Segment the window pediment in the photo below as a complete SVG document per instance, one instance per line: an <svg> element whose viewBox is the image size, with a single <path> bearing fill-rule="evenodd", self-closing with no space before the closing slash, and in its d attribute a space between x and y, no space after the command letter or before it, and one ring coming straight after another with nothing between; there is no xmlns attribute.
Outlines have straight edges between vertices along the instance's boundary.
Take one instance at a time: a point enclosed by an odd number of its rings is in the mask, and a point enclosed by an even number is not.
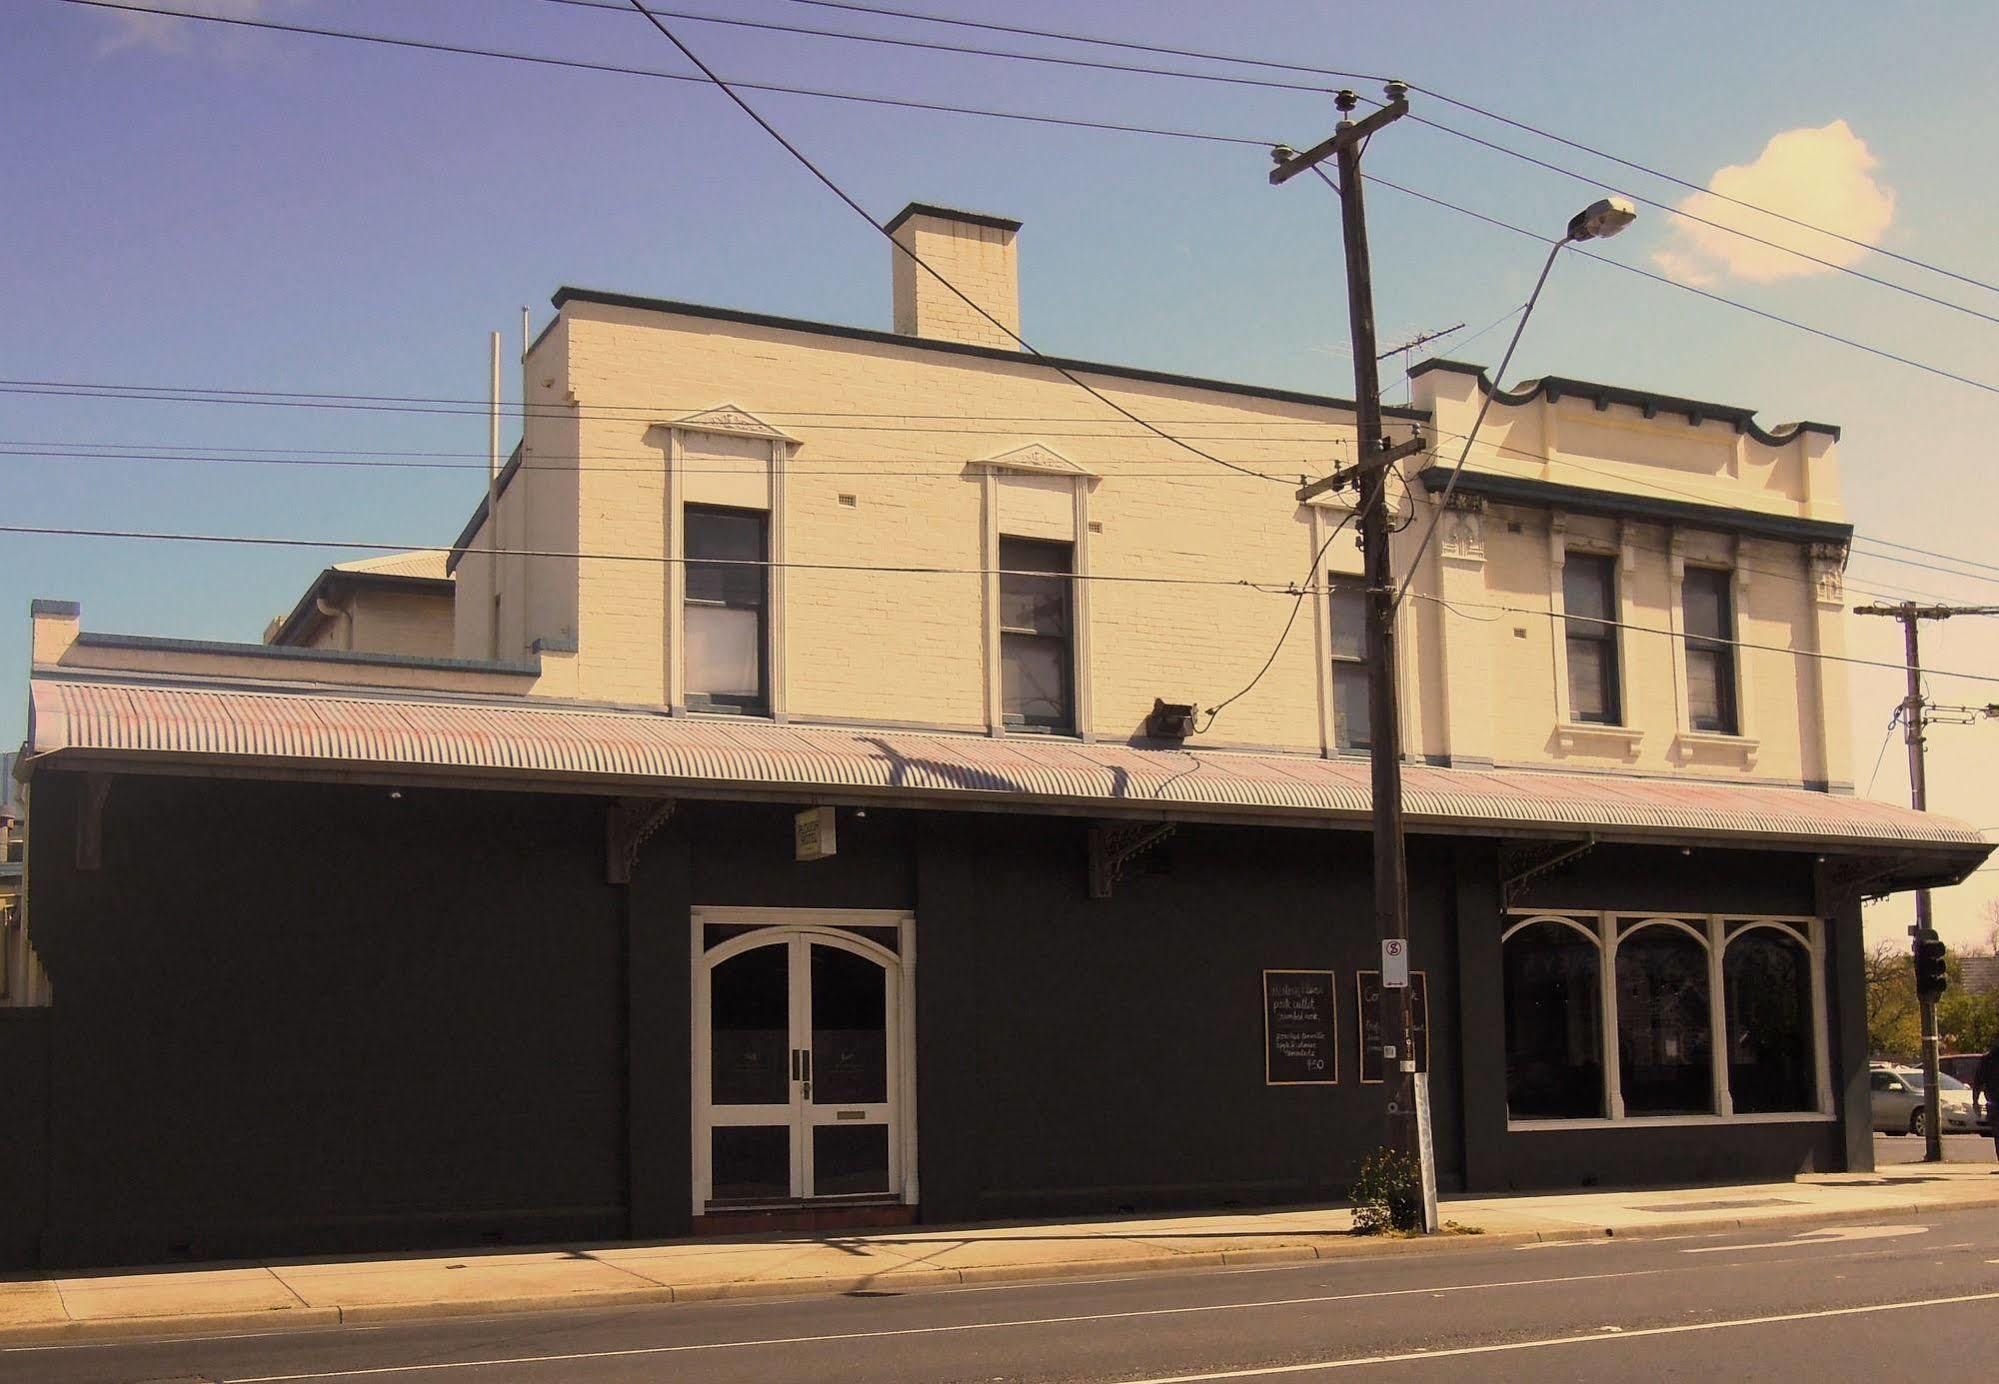
<svg viewBox="0 0 1999 1384"><path fill-rule="evenodd" d="M763 438L796 445L797 439L737 405L728 403L659 423L654 426L694 431Z"/></svg>
<svg viewBox="0 0 1999 1384"><path fill-rule="evenodd" d="M1053 476L1074 479L1096 479L1096 474L1044 443L1035 442L972 462L975 468Z"/></svg>

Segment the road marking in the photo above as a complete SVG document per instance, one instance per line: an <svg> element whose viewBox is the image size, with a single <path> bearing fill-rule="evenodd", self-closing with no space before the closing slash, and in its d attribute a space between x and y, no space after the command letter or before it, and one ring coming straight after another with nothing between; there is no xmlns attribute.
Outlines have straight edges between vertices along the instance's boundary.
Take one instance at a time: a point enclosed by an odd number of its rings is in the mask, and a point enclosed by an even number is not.
<svg viewBox="0 0 1999 1384"><path fill-rule="evenodd" d="M1772 1248L1795 1248L1806 1245L1830 1244L1860 1240L1895 1238L1928 1232L1928 1226L1874 1226L1832 1227L1798 1233L1785 1240L1744 1244L1713 1246L1682 1250L1683 1254L1708 1254L1742 1250L1752 1250Z"/></svg>
<svg viewBox="0 0 1999 1384"><path fill-rule="evenodd" d="M1076 1324L1377 1299L1473 1292L1652 1276L1682 1271L1661 1268L1616 1272L1362 1292L1088 1314L729 1341L693 1343L596 1351L433 1362L287 1374L229 1377L218 1384L294 1384L298 1381L343 1379L410 1373L722 1351L737 1349L961 1333L1025 1327Z"/></svg>
<svg viewBox="0 0 1999 1384"><path fill-rule="evenodd" d="M1531 1350L1559 1346L1630 1342L1638 1338L1715 1331L1995 1300L1999 1300L1999 1291L1916 1301L1898 1302L1659 1327L1626 1329L1607 1335L1608 1327L1589 1334L1453 1348L1416 1350L1371 1356L1131 1380L1130 1384L1200 1384L1204 1382L1326 1371L1363 1366L1372 1366Z"/></svg>

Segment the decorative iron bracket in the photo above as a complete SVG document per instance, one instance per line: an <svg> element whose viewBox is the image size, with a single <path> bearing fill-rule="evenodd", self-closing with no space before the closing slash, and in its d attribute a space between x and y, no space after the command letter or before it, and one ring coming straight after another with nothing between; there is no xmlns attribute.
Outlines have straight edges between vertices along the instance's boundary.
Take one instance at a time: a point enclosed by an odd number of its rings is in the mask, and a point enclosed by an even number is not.
<svg viewBox="0 0 1999 1384"><path fill-rule="evenodd" d="M1092 899L1111 898L1115 883L1123 876L1130 861L1172 835L1177 827L1171 823L1125 822L1103 822L1091 828L1089 835L1089 892Z"/></svg>
<svg viewBox="0 0 1999 1384"><path fill-rule="evenodd" d="M1914 865L1917 859L1913 854L1903 853L1889 856L1876 855L1828 859L1820 864L1821 906L1830 911L1855 902L1865 902L1887 897L1890 890L1873 890L1869 887L1889 878Z"/></svg>
<svg viewBox="0 0 1999 1384"><path fill-rule="evenodd" d="M1579 842L1528 842L1502 846L1500 854L1501 886L1503 908L1511 909L1530 882L1570 863L1591 851L1597 843L1595 836L1591 835Z"/></svg>
<svg viewBox="0 0 1999 1384"><path fill-rule="evenodd" d="M620 798L611 803L607 811L607 882L613 884L629 884L639 851L645 842L666 824L677 808L677 800Z"/></svg>

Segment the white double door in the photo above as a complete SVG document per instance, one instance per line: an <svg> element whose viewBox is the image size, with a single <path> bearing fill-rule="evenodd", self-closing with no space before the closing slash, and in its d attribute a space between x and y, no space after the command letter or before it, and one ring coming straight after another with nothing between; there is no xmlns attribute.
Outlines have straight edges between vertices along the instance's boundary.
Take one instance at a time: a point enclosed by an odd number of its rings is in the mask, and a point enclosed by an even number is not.
<svg viewBox="0 0 1999 1384"><path fill-rule="evenodd" d="M695 1203L698 1212L833 1199L904 1199L906 1191L904 1134L905 944L890 948L908 929L769 924L696 923Z"/></svg>

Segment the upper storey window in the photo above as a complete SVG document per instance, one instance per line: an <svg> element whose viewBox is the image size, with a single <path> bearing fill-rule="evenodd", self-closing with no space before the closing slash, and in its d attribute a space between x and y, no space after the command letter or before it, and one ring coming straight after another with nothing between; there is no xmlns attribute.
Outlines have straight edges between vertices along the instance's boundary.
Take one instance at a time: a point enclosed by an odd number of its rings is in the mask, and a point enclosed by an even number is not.
<svg viewBox="0 0 1999 1384"><path fill-rule="evenodd" d="M1685 630L1689 725L1694 730L1732 735L1740 733L1734 652L1735 626L1732 596L1732 573L1722 569L1687 567L1684 574L1682 594Z"/></svg>
<svg viewBox="0 0 1999 1384"><path fill-rule="evenodd" d="M1070 543L1003 537L999 541L999 613L1002 713L1006 726L1068 732L1075 728L1072 576L1074 547Z"/></svg>
<svg viewBox="0 0 1999 1384"><path fill-rule="evenodd" d="M1371 735L1368 669L1366 661L1366 584L1362 579L1330 577L1330 631L1335 747L1341 750L1362 750L1370 747Z"/></svg>
<svg viewBox="0 0 1999 1384"><path fill-rule="evenodd" d="M693 708L763 714L769 707L768 648L768 515L760 511L689 505L683 515L686 555L685 676L688 705Z"/></svg>
<svg viewBox="0 0 1999 1384"><path fill-rule="evenodd" d="M1566 616L1566 651L1571 719L1576 722L1619 725L1623 723L1619 668L1616 581L1617 560L1611 556L1570 552L1563 566L1563 591Z"/></svg>

